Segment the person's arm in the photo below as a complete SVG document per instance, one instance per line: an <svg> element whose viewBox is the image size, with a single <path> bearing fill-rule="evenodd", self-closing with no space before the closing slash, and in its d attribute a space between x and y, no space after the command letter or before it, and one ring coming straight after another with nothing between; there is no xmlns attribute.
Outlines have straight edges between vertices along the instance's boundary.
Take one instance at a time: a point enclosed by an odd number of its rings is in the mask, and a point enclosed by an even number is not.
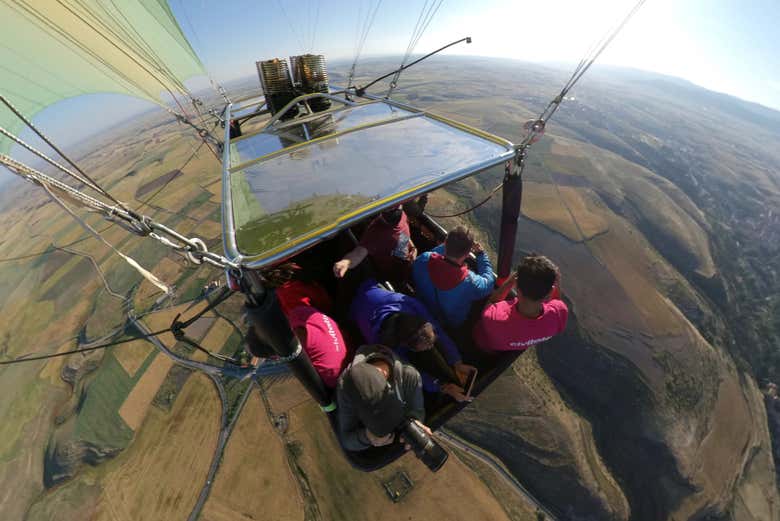
<svg viewBox="0 0 780 521"><path fill-rule="evenodd" d="M365 259L368 254L368 250L363 246L359 245L349 252L340 260L333 264L333 272L336 278L343 278L348 270L356 267Z"/></svg>
<svg viewBox="0 0 780 521"><path fill-rule="evenodd" d="M476 254L477 272L471 278L474 291L473 300L481 299L490 295L494 288L495 282L495 277L491 263L487 254L481 248L478 244L478 250Z"/></svg>
<svg viewBox="0 0 780 521"><path fill-rule="evenodd" d="M425 415L422 378L419 372L411 366L404 366L403 385L403 396L406 401L408 415L420 421L424 421Z"/></svg>
<svg viewBox="0 0 780 521"><path fill-rule="evenodd" d="M444 357L449 366L453 366L462 360L462 358L456 345L443 328L439 324L423 304L416 300L412 300L415 313L422 317L433 326L437 338L437 342L442 348Z"/></svg>
<svg viewBox="0 0 780 521"><path fill-rule="evenodd" d="M516 281L516 274L512 274L511 276L507 278L501 286L492 292L486 304L486 307L492 304L505 300L510 291L514 288Z"/></svg>
<svg viewBox="0 0 780 521"><path fill-rule="evenodd" d="M339 428L339 437L345 449L353 451L358 451L366 449L370 447L371 443L366 435L366 431L364 427L360 422L356 411L350 399L343 392L338 392L337 397Z"/></svg>

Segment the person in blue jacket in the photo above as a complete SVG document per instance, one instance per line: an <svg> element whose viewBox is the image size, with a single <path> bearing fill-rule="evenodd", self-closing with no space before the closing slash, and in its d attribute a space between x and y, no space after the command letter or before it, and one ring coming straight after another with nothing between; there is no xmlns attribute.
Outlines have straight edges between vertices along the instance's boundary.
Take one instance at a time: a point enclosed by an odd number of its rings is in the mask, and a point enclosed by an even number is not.
<svg viewBox="0 0 780 521"><path fill-rule="evenodd" d="M452 327L461 327L468 316L473 302L488 297L494 289L495 278L489 258L480 245L474 241L473 234L463 226L459 226L449 232L443 244L419 256L413 264L413 280L417 295L435 315ZM471 251L476 254L477 268L476 273L470 270L465 263Z"/></svg>
<svg viewBox="0 0 780 521"><path fill-rule="evenodd" d="M368 279L358 288L350 307L349 316L355 322L366 342L372 344L383 343L394 350L403 361L418 365L422 378L423 390L434 393L441 392L450 396L457 401L467 400L462 386L470 373L475 368L464 363L457 347L422 302L408 295L389 291L381 286L373 279Z"/></svg>

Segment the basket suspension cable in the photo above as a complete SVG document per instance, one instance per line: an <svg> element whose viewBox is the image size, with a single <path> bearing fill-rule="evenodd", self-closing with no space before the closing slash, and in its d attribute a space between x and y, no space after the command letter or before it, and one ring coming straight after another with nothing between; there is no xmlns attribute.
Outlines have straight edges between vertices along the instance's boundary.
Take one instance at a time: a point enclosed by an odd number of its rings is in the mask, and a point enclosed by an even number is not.
<svg viewBox="0 0 780 521"><path fill-rule="evenodd" d="M220 255L209 251L202 240L195 238L188 238L172 229L145 216L139 216L124 209L109 205L76 189L69 186L4 154L0 154L0 164L4 165L12 172L40 186L51 188L66 194L87 207L102 214L106 218L110 220L118 219L126 224L125 228L140 236L148 236L167 246L183 252L191 262L198 264L205 262L216 267L225 268L239 268L238 264ZM91 230L100 237L100 233L94 230Z"/></svg>
<svg viewBox="0 0 780 521"><path fill-rule="evenodd" d="M108 192L104 189L89 176L73 161L62 151L27 118L20 112L16 108L4 95L0 93L0 101L10 110L31 130L43 141L57 153L61 157L93 187L115 204L129 211L125 205L116 199Z"/></svg>
<svg viewBox="0 0 780 521"><path fill-rule="evenodd" d="M387 93L385 97L390 98L392 92L396 87L401 74L405 67L406 63L423 34L445 0L432 0L430 4L425 0L408 45L400 67L395 73L390 83Z"/></svg>
<svg viewBox="0 0 780 521"><path fill-rule="evenodd" d="M132 338L114 341L94 346L67 351L54 353L46 355L34 356L23 355L11 360L0 361L0 366L7 365L13 365L21 363L49 359L58 357L67 356L72 354L89 352L129 343L154 337L170 332L172 331L170 327L144 335L138 336Z"/></svg>
<svg viewBox="0 0 780 521"><path fill-rule="evenodd" d="M361 17L359 11L358 18L358 25L356 33L357 40L355 50L355 55L348 76L347 86L345 90L345 96L352 86L352 82L354 78L356 67L363 50L367 37L374 22L377 13L382 3L382 0L378 0L372 11L371 4L367 5L367 9L366 18L361 26L360 21ZM362 10L362 1L359 8Z"/></svg>
<svg viewBox="0 0 780 521"><path fill-rule="evenodd" d="M544 133L546 123L550 120L569 92L582 77L611 42L647 0L639 0L617 26L613 28L594 44L590 48L586 54L581 60L570 77L557 96L552 99L538 117L528 128L526 134L520 143L516 145L516 164L518 168L517 176L521 174L524 167L524 159L528 148ZM506 181L506 176L503 181L483 200L466 210L454 214L442 215L429 215L440 218L455 217L468 213L483 205L494 196ZM587 243L573 214L563 199L561 193L552 177L551 180L556 187L558 196L574 221L586 245Z"/></svg>
<svg viewBox="0 0 780 521"><path fill-rule="evenodd" d="M11 133L4 128L0 126L0 134L10 139L30 152L67 175L88 186L99 193L103 193L102 189L97 185L93 184L90 180L86 179L54 160L50 158L43 153Z"/></svg>

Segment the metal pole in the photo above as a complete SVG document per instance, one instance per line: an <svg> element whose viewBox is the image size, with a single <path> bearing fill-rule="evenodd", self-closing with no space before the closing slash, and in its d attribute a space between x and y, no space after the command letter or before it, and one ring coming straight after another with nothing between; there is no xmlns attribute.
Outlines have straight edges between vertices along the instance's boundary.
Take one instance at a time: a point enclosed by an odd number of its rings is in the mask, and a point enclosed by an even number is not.
<svg viewBox="0 0 780 521"><path fill-rule="evenodd" d="M525 148L521 148L518 152L514 162L507 162L502 194L502 207L497 270L499 279L505 279L511 272L522 199L522 176L523 162L525 158Z"/></svg>
<svg viewBox="0 0 780 521"><path fill-rule="evenodd" d="M251 345L256 342L255 347L264 350L270 349L285 360L293 373L304 386L310 394L324 409L329 410L332 406L330 395L298 340L290 329L288 322L281 309L274 291L265 288L256 272L244 271L244 279L247 284L246 290L248 299L245 309L247 313L248 322L251 329L247 339Z"/></svg>

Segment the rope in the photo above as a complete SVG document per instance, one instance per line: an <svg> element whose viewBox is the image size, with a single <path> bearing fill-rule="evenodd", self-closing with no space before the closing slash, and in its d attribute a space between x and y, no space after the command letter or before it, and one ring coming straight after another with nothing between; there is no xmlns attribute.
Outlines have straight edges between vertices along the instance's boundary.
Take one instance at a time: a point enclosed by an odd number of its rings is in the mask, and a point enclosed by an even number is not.
<svg viewBox="0 0 780 521"><path fill-rule="evenodd" d="M174 249L185 252L189 260L198 265L203 261L220 268L238 268L238 264L222 256L208 251L204 241L197 238L188 238L162 224L136 214L131 215L129 211L110 206L26 165L19 162L4 154L0 154L0 164L4 165L14 173L37 184L42 186L52 195L50 188L55 188L72 199L102 214L105 218L123 226L127 230L142 236L149 236ZM150 273L144 275L145 270L133 260L128 257L124 259L159 288L167 292L167 288L158 280ZM72 216L97 238L113 248L99 233L76 216L67 206L63 206ZM159 234L175 239L179 244L174 244ZM62 201L54 196L56 201L62 205ZM125 257L121 252L115 250L118 255ZM125 224L114 219L121 219ZM154 231L160 232L155 235Z"/></svg>
<svg viewBox="0 0 780 521"><path fill-rule="evenodd" d="M517 158L524 157L526 149L543 134L546 124L557 110L565 97L622 29L645 2L647 0L639 0L617 26L603 36L601 40L591 46L587 53L580 61L573 73L560 92L547 106L540 115L529 127L526 135L519 145L515 145L518 152ZM583 233L573 213L564 200L558 186L550 172L548 172L552 182L556 189L560 202L569 213L588 250L593 258L600 262L590 249ZM464 211L449 215L428 215L439 218L456 217L469 212L481 206L491 199L499 189L503 187L505 181L501 182L483 201ZM519 161L519 171L517 175L521 174L524 165L524 161Z"/></svg>
<svg viewBox="0 0 780 521"><path fill-rule="evenodd" d="M5 262L12 262L20 260L24 260L36 257L50 253L51 248L65 248L76 245L89 239L92 235L88 235L61 246L57 246L52 243L50 248L43 251L13 257L9 257L0 259L0 263ZM171 178L160 188L153 194L141 203L138 210L145 206L149 206L149 203L161 193L163 189L167 187L175 178ZM193 152L178 170L183 170L192 160L198 153L204 144L202 140L197 147L194 148ZM119 223L113 222L97 232L102 234L113 226ZM12 169L11 173L16 173Z"/></svg>
<svg viewBox="0 0 780 521"><path fill-rule="evenodd" d="M457 217L463 215L472 211L480 207L486 203L503 187L505 183L503 181L498 185L490 192L488 196L481 201L475 205L471 207L466 210L453 214L445 215L435 215L427 212L425 213L431 217L438 218L448 218Z"/></svg>
<svg viewBox="0 0 780 521"><path fill-rule="evenodd" d="M396 72L391 82L387 93L385 97L390 98L392 92L397 85L401 73L405 68L406 63L413 52L417 44L441 6L445 0L432 0L429 6L428 0L425 0L405 53L400 67Z"/></svg>
<svg viewBox="0 0 780 521"><path fill-rule="evenodd" d="M242 362L231 357L211 352L203 347L184 333L184 329L188 327L201 318L204 314L213 309L216 312L215 308L233 294L231 288L224 286L214 300L208 302L209 304L192 317L183 322L179 321L180 313L175 317L170 328L175 338L179 341L184 342L196 349L215 359L235 365L241 366Z"/></svg>
<svg viewBox="0 0 780 521"><path fill-rule="evenodd" d="M101 193L101 188L93 184L88 180L84 179L74 172L47 156L42 152L36 149L21 139L12 134L4 128L0 126L0 133L18 144L36 156L42 159L51 165L80 182Z"/></svg>
<svg viewBox="0 0 780 521"><path fill-rule="evenodd" d="M12 360L0 361L0 365L12 365L24 362L29 362L65 356L72 354L89 352L136 341L151 338L166 333L171 332L171 328L166 328L149 334L124 340L111 342L90 347L77 349L65 352L43 355L32 357L25 355Z"/></svg>
<svg viewBox="0 0 780 521"><path fill-rule="evenodd" d="M57 147L29 120L21 113L16 108L4 95L0 94L0 99L6 106L10 110L31 130L53 150L81 175L87 181L81 180L106 197L115 204L127 209L122 203L115 198L87 175L82 169ZM35 153L44 160L51 161L44 155L36 151ZM59 166L57 167L72 175L74 174Z"/></svg>
<svg viewBox="0 0 780 521"><path fill-rule="evenodd" d="M291 18L289 17L285 8L284 7L282 0L276 0L277 4L282 12L290 28L290 32L294 35L304 53L306 51L304 41L298 31L296 27L292 22Z"/></svg>
<svg viewBox="0 0 780 521"><path fill-rule="evenodd" d="M169 294L173 291L153 274L141 266L137 261L121 252L109 242L85 221L75 214L75 212L71 209L58 197L53 193L47 184L42 183L42 187L46 190L50 197L77 221L84 229L88 231L124 260L140 274L151 283L166 294Z"/></svg>
<svg viewBox="0 0 780 521"><path fill-rule="evenodd" d="M187 12L185 0L179 0L180 9L184 16L185 21L190 29L199 48L203 49L204 47ZM204 64L204 69L211 85L214 90L223 97L225 103L229 104L230 102L225 90L213 77Z"/></svg>
<svg viewBox="0 0 780 521"><path fill-rule="evenodd" d="M348 78L347 91L351 88L354 77L355 70L365 44L368 35L376 17L378 10L382 3L382 0L378 0L372 12L370 5L367 5L367 10L366 17L360 29L360 22L362 7L362 3L360 3L357 21L358 21L358 26L356 29L356 43L354 60L351 66Z"/></svg>
<svg viewBox="0 0 780 521"><path fill-rule="evenodd" d="M605 49L634 15L642 6L646 0L639 0L629 12L616 27L606 33L596 44L592 46L586 54L581 60L569 79L560 92L547 106L542 112L535 122L530 128L526 136L517 148L525 148L531 144L533 140L543 132L546 124L554 114L568 93L589 69Z"/></svg>

